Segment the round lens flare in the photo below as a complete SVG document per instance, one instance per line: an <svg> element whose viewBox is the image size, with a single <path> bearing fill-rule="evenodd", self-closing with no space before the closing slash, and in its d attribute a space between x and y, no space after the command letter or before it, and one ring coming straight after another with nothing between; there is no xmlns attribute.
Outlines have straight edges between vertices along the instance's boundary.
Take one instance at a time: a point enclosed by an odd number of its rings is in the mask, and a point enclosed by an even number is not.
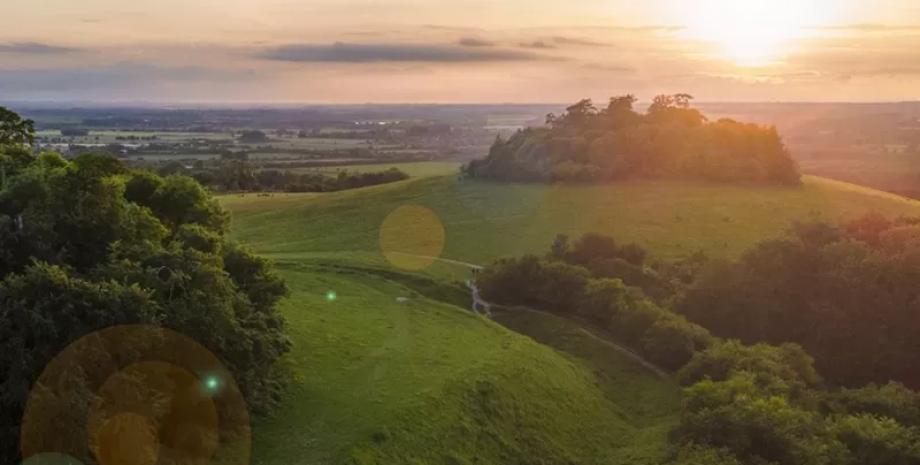
<svg viewBox="0 0 920 465"><path fill-rule="evenodd" d="M121 326L103 330L84 337L67 347L45 369L30 394L22 424L22 456L30 460L55 452L86 463L94 462L103 465L207 464L219 458L222 463L245 464L249 462L250 434L248 410L231 374L213 354L201 345L178 333L161 328L146 326Z"/></svg>
<svg viewBox="0 0 920 465"><path fill-rule="evenodd" d="M326 295L326 300L330 302L337 300L337 293L334 291L328 291Z"/></svg>
<svg viewBox="0 0 920 465"><path fill-rule="evenodd" d="M380 246L383 254L391 264L399 268L416 271L426 268L439 258L445 245L446 232L444 226L436 214L426 207L415 205L400 206L389 214L384 221L380 230Z"/></svg>

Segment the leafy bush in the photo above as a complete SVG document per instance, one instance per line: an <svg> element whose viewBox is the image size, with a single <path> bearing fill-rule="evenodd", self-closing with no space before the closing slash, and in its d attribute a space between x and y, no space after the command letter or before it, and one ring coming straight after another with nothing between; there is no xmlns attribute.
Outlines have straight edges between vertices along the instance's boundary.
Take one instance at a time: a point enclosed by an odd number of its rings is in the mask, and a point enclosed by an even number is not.
<svg viewBox="0 0 920 465"><path fill-rule="evenodd" d="M847 450L828 429L825 421L818 413L798 408L789 403L784 396L770 394L761 390L754 375L742 372L720 382L703 380L686 389L680 430L684 441L728 450L737 457L743 457L747 463L774 463L783 465L812 464L836 465L849 462L849 455Z"/></svg>
<svg viewBox="0 0 920 465"><path fill-rule="evenodd" d="M713 342L710 334L703 328L687 321L679 316L665 311L645 333L642 342L641 353L658 366L673 370L681 368L690 361L696 352L707 348Z"/></svg>
<svg viewBox="0 0 920 465"><path fill-rule="evenodd" d="M913 465L920 464L920 432L916 428L906 427L889 418L877 418L870 415L840 417L833 425L832 430L843 444L849 449L854 464L865 465Z"/></svg>
<svg viewBox="0 0 920 465"><path fill-rule="evenodd" d="M884 385L871 384L861 388L853 389L843 389L839 391L826 393L824 401L825 409L832 414L867 414L882 418L891 418L905 425L914 426L920 426L920 394L907 388L902 383L890 382Z"/></svg>

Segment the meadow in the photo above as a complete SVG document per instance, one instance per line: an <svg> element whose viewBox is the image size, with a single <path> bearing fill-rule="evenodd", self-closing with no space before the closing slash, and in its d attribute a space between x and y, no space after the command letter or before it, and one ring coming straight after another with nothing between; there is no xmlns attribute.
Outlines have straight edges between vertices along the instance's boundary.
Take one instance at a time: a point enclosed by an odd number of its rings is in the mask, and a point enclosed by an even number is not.
<svg viewBox="0 0 920 465"><path fill-rule="evenodd" d="M458 181L447 164L398 165L419 177L402 182L336 193L223 196L219 201L234 213L233 236L276 261L293 292L282 307L295 348L287 360L296 375L278 411L254 427L254 463L338 463L361 464L420 463L659 463L669 454L668 435L678 421L680 398L678 389L569 320L534 312L497 312L491 320L468 311L469 298L461 281L470 275L466 267L438 261L421 270L400 269L381 249L381 236L406 236L404 253L432 250L431 234L417 238L421 248L412 247L417 230L444 230L439 257L483 264L498 257L545 251L558 232L574 236L591 230L648 246L657 257L679 258L699 249L716 256L734 257L754 242L778 235L794 221L817 217L854 217L875 209L887 215L920 215L920 202L836 181L807 176L801 188L734 186L681 182L633 182L604 186L537 186ZM389 215L406 205L424 206L434 215L400 216L396 222ZM433 216L440 224L426 224Z"/></svg>
<svg viewBox="0 0 920 465"><path fill-rule="evenodd" d="M376 464L409 463L536 463L542 459L560 463L659 463L667 452L666 435L676 422L679 400L676 388L618 353L570 339L568 345L580 346L582 351L598 351L596 358L604 363L592 363L545 346L457 306L431 300L398 282L366 271L324 268L286 262L280 265L293 294L281 305L295 349L287 361L295 374L287 393L276 413L254 427L253 460L254 464L333 463ZM408 303L397 302L396 297L410 298Z"/></svg>
<svg viewBox="0 0 920 465"><path fill-rule="evenodd" d="M221 201L234 212L235 234L262 254L281 259L339 260L386 264L379 244L380 226L389 214L402 205L419 205L432 210L447 232L441 257L483 265L500 257L546 251L557 233L575 237L588 231L607 234L622 242L634 242L649 248L658 258L679 259L700 250L714 257L736 257L753 243L782 234L795 220L853 218L875 210L889 216L920 215L920 202L842 182L807 176L801 188L714 185L703 183L660 181L622 183L604 186L576 186L512 185L475 181L458 181L451 176L412 179L394 184L328 194L275 194L268 198L255 195L223 197ZM429 273L448 276L453 268L433 266ZM403 229L410 235L414 225L404 224ZM405 252L413 253L411 245Z"/></svg>

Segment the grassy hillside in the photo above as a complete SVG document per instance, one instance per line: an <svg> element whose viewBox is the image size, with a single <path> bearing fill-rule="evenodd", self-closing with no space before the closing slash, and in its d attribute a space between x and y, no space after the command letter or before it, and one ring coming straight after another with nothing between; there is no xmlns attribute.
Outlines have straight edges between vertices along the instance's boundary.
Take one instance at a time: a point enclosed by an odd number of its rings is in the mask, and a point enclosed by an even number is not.
<svg viewBox="0 0 920 465"><path fill-rule="evenodd" d="M420 293L464 306L463 289L393 269L380 251L381 224L391 228L385 236L411 236L417 228L410 220L385 221L399 206L420 205L432 210L445 228L442 257L483 263L499 256L545 251L556 233L577 234L593 230L650 246L658 256L679 257L700 248L714 255L733 256L757 240L777 235L794 220L814 215L829 217L856 216L875 209L889 215L920 214L920 204L861 187L810 177L802 188L745 187L673 182L624 183L611 186L526 186L463 181L445 175L338 193L228 196L221 200L234 214L234 236L278 260L294 293L282 306L295 347L290 359L297 377L276 415L255 427L254 463L387 463L587 463L657 463L666 452L668 433L676 423L679 401L677 389L571 323L552 316L517 313L496 315L496 322L485 320L459 307L423 298ZM462 278L466 269L438 261L422 273L430 276ZM433 250L430 238L419 238L423 250ZM396 297L413 297L412 304L398 303Z"/></svg>
<svg viewBox="0 0 920 465"><path fill-rule="evenodd" d="M255 464L394 463L512 464L517 463L657 463L666 451L666 436L675 423L678 406L677 390L611 350L603 367L572 358L457 307L425 299L395 281L349 269L323 268L281 263L294 295L282 305L296 349L290 358L296 378L275 415L255 426L253 450ZM412 303L397 303L396 297L412 297ZM327 297L329 290L337 294L333 301Z"/></svg>
<svg viewBox="0 0 920 465"><path fill-rule="evenodd" d="M641 243L663 258L681 257L700 249L714 256L735 257L754 242L781 234L793 221L814 215L832 218L858 216L874 209L887 215L920 214L920 203L866 188L821 178L805 177L805 185L799 188L733 186L682 182L634 182L605 186L570 186L516 185L456 180L451 176L410 180L393 184L330 194L278 194L272 197L224 197L223 202L234 212L235 234L261 253L281 258L306 258L346 260L386 264L379 245L380 227L388 215L402 205L422 205L432 210L444 225L446 236L442 257L483 264L497 257L546 250L556 233L575 235L591 231L609 234L621 241ZM429 272L446 272L454 268L435 264ZM409 235L413 226L407 223L403 229Z"/></svg>

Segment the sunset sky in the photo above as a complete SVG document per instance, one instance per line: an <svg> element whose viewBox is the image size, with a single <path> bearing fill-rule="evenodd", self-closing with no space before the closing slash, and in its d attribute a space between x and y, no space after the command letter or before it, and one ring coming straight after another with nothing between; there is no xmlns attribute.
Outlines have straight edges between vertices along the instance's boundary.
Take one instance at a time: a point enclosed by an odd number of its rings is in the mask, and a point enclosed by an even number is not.
<svg viewBox="0 0 920 465"><path fill-rule="evenodd" d="M915 0L566 0L195 0L126 1L122 0L0 0L4 25L0 30L0 100L52 100L113 102L220 103L570 102L585 97L601 98L629 92L646 99L657 93L688 92L702 100L879 101L920 100L920 4Z"/></svg>

